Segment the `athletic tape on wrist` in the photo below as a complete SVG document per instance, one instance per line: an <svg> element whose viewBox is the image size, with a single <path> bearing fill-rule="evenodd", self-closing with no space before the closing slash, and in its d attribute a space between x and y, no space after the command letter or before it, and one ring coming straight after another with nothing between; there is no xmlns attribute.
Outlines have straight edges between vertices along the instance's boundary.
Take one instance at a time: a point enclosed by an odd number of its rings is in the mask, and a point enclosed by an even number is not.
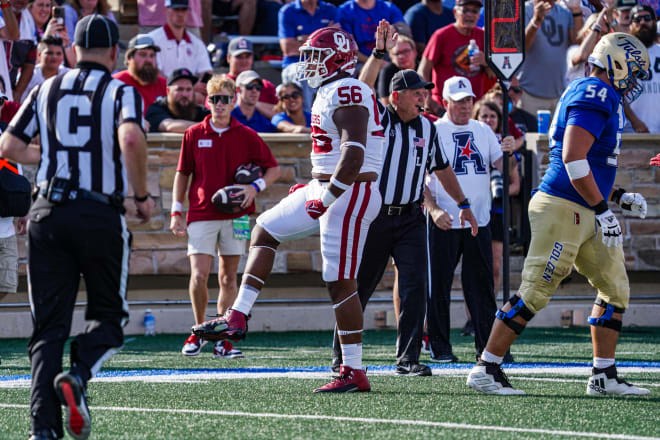
<svg viewBox="0 0 660 440"><path fill-rule="evenodd" d="M360 333L364 332L363 331L363 329L357 330L339 330L337 331L338 335L342 336Z"/></svg>
<svg viewBox="0 0 660 440"><path fill-rule="evenodd" d="M183 211L183 207L182 203L177 201L173 201L172 203L171 212L173 213L177 212L181 212Z"/></svg>
<svg viewBox="0 0 660 440"><path fill-rule="evenodd" d="M321 197L321 201L324 207L328 207L338 198L333 194L327 189L325 189Z"/></svg>
<svg viewBox="0 0 660 440"><path fill-rule="evenodd" d="M344 191L348 190L351 186L351 185L346 184L337 180L334 176L330 178L330 183L336 187Z"/></svg>
<svg viewBox="0 0 660 440"><path fill-rule="evenodd" d="M360 148L363 150L367 149L366 148L364 145L358 142L348 141L347 141L340 144L340 148L348 147L351 146L355 146Z"/></svg>
<svg viewBox="0 0 660 440"><path fill-rule="evenodd" d="M588 162L586 159L582 159L565 163L565 167L570 180L576 180L587 176L590 171L590 167Z"/></svg>

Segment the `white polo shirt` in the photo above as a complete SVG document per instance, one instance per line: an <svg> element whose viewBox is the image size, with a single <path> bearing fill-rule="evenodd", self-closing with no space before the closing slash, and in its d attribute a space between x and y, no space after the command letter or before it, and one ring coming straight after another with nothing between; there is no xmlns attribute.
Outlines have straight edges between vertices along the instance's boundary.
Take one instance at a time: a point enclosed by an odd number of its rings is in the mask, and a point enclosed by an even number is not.
<svg viewBox="0 0 660 440"><path fill-rule="evenodd" d="M149 33L155 44L159 46L161 50L157 54L157 62L163 76L168 77L175 69L184 67L190 69L194 74L199 75L200 73L213 70L210 61L206 47L200 39L184 30L183 38L179 43L167 24Z"/></svg>

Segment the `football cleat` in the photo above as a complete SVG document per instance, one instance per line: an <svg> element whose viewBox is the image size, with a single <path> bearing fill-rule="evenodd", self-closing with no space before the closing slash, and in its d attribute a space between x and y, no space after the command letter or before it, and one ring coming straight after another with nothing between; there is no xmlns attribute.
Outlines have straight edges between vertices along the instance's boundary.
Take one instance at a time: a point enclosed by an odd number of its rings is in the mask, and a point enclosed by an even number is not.
<svg viewBox="0 0 660 440"><path fill-rule="evenodd" d="M77 375L70 373L59 373L54 380L54 385L55 391L66 410L66 415L65 426L68 433L76 440L85 440L89 437L91 430L91 419L87 405L85 390L81 380Z"/></svg>
<svg viewBox="0 0 660 440"><path fill-rule="evenodd" d="M341 365L339 375L335 379L323 386L314 390L313 393L336 393L359 392L370 392L370 384L364 370L358 369L353 369L345 365Z"/></svg>
<svg viewBox="0 0 660 440"><path fill-rule="evenodd" d="M57 440L58 438L52 429L43 429L32 433L28 440Z"/></svg>
<svg viewBox="0 0 660 440"><path fill-rule="evenodd" d="M426 365L417 363L406 363L404 364L398 364L396 368L396 375L422 376L432 376L432 371L430 367Z"/></svg>
<svg viewBox="0 0 660 440"><path fill-rule="evenodd" d="M248 316L236 310L230 308L225 314L192 327L192 332L199 337L206 340L215 341L228 339L234 341L238 341L244 339L248 330L247 325Z"/></svg>
<svg viewBox="0 0 660 440"><path fill-rule="evenodd" d="M480 359L469 373L467 380L467 385L476 391L487 394L508 395L525 395L524 391L513 388L504 372L499 364L486 362Z"/></svg>
<svg viewBox="0 0 660 440"><path fill-rule="evenodd" d="M586 392L589 395L646 395L650 393L649 389L637 387L619 378L617 374L616 366L613 365L604 369L592 368L592 375L589 379Z"/></svg>
<svg viewBox="0 0 660 440"><path fill-rule="evenodd" d="M207 341L201 338L194 334L191 334L186 340L182 349L182 354L185 356L196 356L200 353L203 346L207 344Z"/></svg>
<svg viewBox="0 0 660 440"><path fill-rule="evenodd" d="M216 358L232 359L237 358L242 358L244 357L243 353L239 350L233 347L232 343L226 340L216 341L213 351L213 357Z"/></svg>

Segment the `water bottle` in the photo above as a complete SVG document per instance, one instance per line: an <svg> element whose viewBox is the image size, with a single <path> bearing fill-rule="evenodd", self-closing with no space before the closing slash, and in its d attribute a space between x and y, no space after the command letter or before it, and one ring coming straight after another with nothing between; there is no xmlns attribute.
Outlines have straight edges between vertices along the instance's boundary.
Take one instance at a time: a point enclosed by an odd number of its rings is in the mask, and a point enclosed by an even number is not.
<svg viewBox="0 0 660 440"><path fill-rule="evenodd" d="M144 316L143 323L145 330L145 336L155 336L155 318L153 314L152 313L151 309L146 309Z"/></svg>
<svg viewBox="0 0 660 440"><path fill-rule="evenodd" d="M475 40L471 39L468 46L468 59L470 71L475 72L480 70L481 66L477 64L473 64L470 60L471 57L475 56L479 53L479 49Z"/></svg>

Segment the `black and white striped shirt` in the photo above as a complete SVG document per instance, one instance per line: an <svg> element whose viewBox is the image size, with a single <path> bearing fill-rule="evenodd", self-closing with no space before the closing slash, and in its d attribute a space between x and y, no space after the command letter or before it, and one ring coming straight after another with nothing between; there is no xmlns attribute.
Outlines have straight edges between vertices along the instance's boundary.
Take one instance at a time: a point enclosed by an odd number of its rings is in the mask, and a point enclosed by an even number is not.
<svg viewBox="0 0 660 440"><path fill-rule="evenodd" d="M36 181L38 183L56 176L70 179L73 187L107 194L120 193L125 195L127 182L117 135L117 128L124 122L134 122L143 128L142 98L135 88L113 78L106 68L97 63L85 62L78 64L77 68L49 79L34 89L11 122L8 131L28 143L36 134L40 135L41 155Z"/></svg>
<svg viewBox="0 0 660 440"><path fill-rule="evenodd" d="M378 103L385 140L385 151L383 167L379 177L379 189L382 196L384 205L403 205L421 201L423 197L424 173L446 168L448 163L440 146L436 128L430 120L422 115L406 123L401 120L391 106L385 107Z"/></svg>

